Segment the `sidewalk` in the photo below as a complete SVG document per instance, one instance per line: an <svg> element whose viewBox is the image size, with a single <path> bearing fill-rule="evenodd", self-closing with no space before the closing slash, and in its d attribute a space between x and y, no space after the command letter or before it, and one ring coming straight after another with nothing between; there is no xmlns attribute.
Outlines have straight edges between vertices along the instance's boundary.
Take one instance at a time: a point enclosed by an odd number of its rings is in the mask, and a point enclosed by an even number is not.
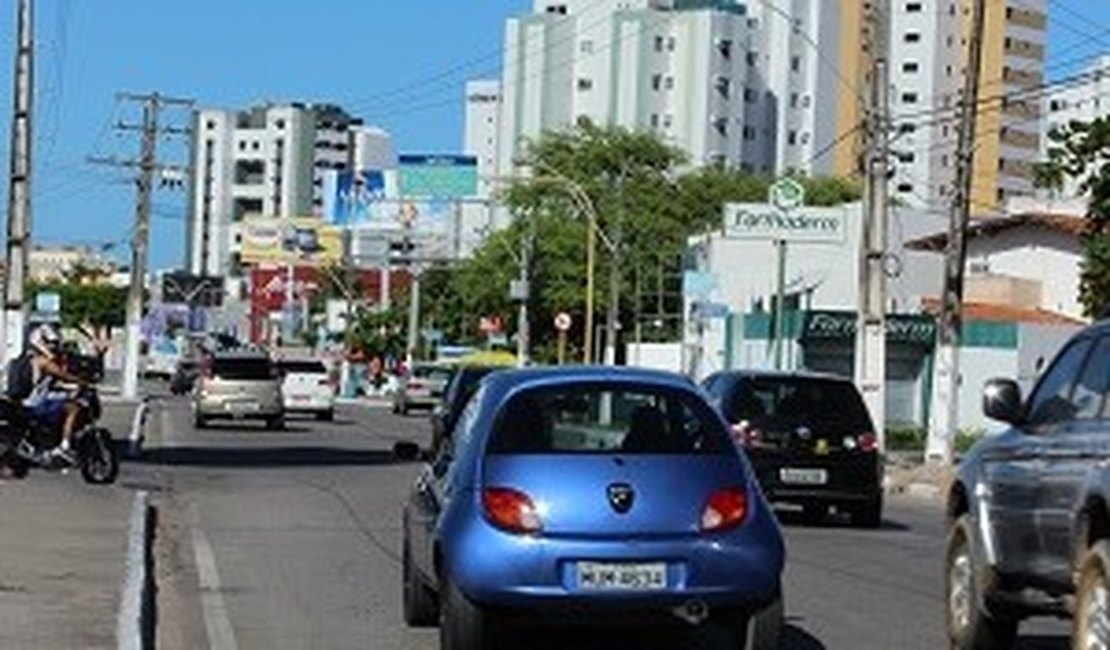
<svg viewBox="0 0 1110 650"><path fill-rule="evenodd" d="M75 648L115 648L117 613L124 571L128 526L133 492L117 487L101 488L85 485L78 473L72 471L67 475L34 472L25 480L0 480L0 515L3 527L0 540L0 648L59 650Z"/></svg>

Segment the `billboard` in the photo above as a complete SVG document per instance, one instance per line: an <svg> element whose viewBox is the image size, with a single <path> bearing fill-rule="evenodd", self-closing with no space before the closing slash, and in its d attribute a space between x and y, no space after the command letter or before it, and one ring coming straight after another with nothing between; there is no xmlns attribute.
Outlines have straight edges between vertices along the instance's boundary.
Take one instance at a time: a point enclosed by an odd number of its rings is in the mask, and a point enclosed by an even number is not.
<svg viewBox="0 0 1110 650"><path fill-rule="evenodd" d="M257 217L244 220L241 224L241 240L240 259L245 264L294 264L300 266L317 266L337 264L342 260L342 242L340 230L318 218L306 217L283 219Z"/></svg>
<svg viewBox="0 0 1110 650"><path fill-rule="evenodd" d="M379 170L341 171L330 170L323 176L323 217L330 223L341 226L368 222L384 217L381 209L387 193L385 172Z"/></svg>
<svg viewBox="0 0 1110 650"><path fill-rule="evenodd" d="M163 303L182 304L209 307L218 307L222 305L224 296L224 282L222 277L197 275L182 271L178 271L165 274L162 279L162 299Z"/></svg>
<svg viewBox="0 0 1110 650"><path fill-rule="evenodd" d="M398 172L399 195L406 200L423 199L450 201L473 197L477 194L478 182L477 157L465 155L401 155L399 159Z"/></svg>
<svg viewBox="0 0 1110 650"><path fill-rule="evenodd" d="M847 228L847 213L841 208L802 207L785 211L768 204L732 203L725 205L724 225L725 237L735 239L778 240L794 243L841 243L845 241Z"/></svg>

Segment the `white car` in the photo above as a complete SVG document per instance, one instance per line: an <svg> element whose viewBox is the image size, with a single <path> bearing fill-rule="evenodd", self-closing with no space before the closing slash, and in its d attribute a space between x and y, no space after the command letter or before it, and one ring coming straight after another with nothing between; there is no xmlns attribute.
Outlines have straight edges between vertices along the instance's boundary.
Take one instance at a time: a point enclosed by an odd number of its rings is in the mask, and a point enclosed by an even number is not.
<svg viewBox="0 0 1110 650"><path fill-rule="evenodd" d="M335 381L324 363L318 360L282 360L277 363L282 379L282 394L285 411L291 413L313 413L318 420L331 421L334 417L336 390Z"/></svg>

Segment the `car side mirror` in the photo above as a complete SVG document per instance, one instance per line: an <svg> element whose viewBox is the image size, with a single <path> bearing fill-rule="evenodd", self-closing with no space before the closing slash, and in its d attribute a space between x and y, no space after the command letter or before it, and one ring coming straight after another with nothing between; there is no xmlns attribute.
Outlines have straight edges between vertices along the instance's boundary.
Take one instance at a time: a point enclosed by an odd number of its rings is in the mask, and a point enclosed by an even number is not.
<svg viewBox="0 0 1110 650"><path fill-rule="evenodd" d="M1017 383L1009 379L992 379L985 384L983 395L983 412L989 418L1010 424L1017 424L1021 422L1024 416L1021 390Z"/></svg>

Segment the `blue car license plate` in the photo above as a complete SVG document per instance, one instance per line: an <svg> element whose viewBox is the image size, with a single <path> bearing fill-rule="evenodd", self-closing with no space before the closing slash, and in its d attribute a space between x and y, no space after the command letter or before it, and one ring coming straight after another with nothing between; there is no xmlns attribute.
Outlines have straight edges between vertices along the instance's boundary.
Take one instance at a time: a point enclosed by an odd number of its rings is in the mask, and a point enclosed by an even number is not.
<svg viewBox="0 0 1110 650"><path fill-rule="evenodd" d="M577 562L577 587L582 590L613 591L621 590L634 591L653 591L666 589L666 563L621 563Z"/></svg>

